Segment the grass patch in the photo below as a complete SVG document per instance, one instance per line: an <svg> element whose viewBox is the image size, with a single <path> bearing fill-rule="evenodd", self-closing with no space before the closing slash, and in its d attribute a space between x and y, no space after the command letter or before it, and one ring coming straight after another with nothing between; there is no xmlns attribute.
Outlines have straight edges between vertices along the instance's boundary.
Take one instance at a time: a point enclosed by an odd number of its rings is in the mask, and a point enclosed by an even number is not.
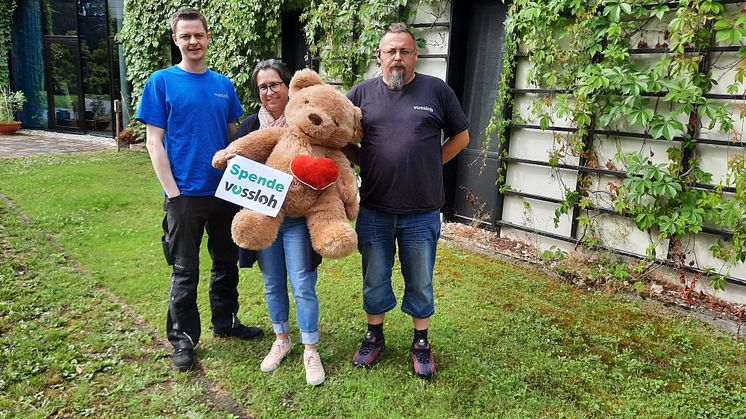
<svg viewBox="0 0 746 419"><path fill-rule="evenodd" d="M169 354L152 344L150 336L137 328L107 296L95 288L91 277L75 268L65 253L56 248L40 230L32 229L7 205L0 202L0 343L0 416L20 417L81 416L108 417L125 414L137 417L218 414L205 402L204 389L188 376L172 373L165 359Z"/></svg>
<svg viewBox="0 0 746 419"><path fill-rule="evenodd" d="M378 366L370 370L353 369L350 360L364 332L359 255L322 262L317 286L321 305L321 354L329 377L324 386L313 388L305 385L300 345L274 374L261 373L258 365L273 341L271 335L250 343L211 338L206 283L200 284L199 302L203 318L203 338L197 353L209 378L239 401L249 413L259 416L342 416L419 416L424 417L499 416L524 417L549 416L574 416L746 417L746 369L741 361L746 354L744 343L694 320L681 317L639 299L582 291L544 276L541 272L516 266L444 244L439 249L435 276L436 310L430 334L439 370L432 383L414 378L407 351L411 340L411 322L397 309L387 315L385 327L388 349ZM168 293L168 272L159 244L162 197L146 154L124 152L0 161L0 192L8 196L28 214L38 232L51 232L64 247L66 256L80 263L91 276L90 280L111 290L163 334ZM241 270L241 320L270 329L259 270ZM132 350L147 348L147 341L91 335L78 328L77 340L98 347L133 344ZM165 376L194 386L189 376L172 373L161 354L147 364ZM57 288L42 280L35 286L48 292L90 292L91 288L68 279L68 286ZM22 254L51 259L55 252L33 243ZM80 311L97 309L101 301L77 299ZM44 364L45 354L39 351L25 356L33 363ZM145 379L149 373L132 373L117 384ZM16 324L15 314L3 311L3 324ZM51 395L47 397L66 407L76 403ZM139 364L136 358L119 361L121 368ZM13 364L11 375L24 373L26 366ZM394 283L401 296L401 276L397 270ZM68 351L75 358L87 348L76 347ZM202 263L203 279L208 277L209 263ZM19 303L14 311L35 310ZM290 334L297 343L298 334L294 324ZM38 387L51 392L49 383ZM10 248L25 248L21 241Z"/></svg>

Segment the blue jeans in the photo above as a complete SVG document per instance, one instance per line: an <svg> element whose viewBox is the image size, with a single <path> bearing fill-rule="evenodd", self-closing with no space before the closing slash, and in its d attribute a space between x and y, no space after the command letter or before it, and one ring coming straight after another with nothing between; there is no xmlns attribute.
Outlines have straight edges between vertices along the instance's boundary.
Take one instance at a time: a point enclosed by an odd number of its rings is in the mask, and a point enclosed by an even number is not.
<svg viewBox="0 0 746 419"><path fill-rule="evenodd" d="M395 307L397 303L392 287L391 275L397 243L405 289L401 309L404 313L417 318L428 318L435 313L432 280L438 239L441 231L439 210L413 214L394 214L361 207L356 224L356 230L358 234L358 247L362 257L363 283L363 307L367 314L382 314Z"/></svg>
<svg viewBox="0 0 746 419"><path fill-rule="evenodd" d="M287 284L289 279L296 306L296 318L301 334L301 343L306 344L316 344L319 339L318 323L319 317L319 306L316 291L317 271L310 269L313 252L305 218L294 218L286 217L279 230L277 238L270 247L257 251L257 259L265 282L265 295L274 333L287 333L289 329L289 302Z"/></svg>

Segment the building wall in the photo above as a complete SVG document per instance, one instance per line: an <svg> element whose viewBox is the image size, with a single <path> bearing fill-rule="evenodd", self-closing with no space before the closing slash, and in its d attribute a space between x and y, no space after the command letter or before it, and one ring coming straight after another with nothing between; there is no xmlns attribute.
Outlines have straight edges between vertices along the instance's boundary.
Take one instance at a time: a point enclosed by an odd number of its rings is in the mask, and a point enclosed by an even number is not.
<svg viewBox="0 0 746 419"><path fill-rule="evenodd" d="M415 26L415 35L426 40L427 46L421 49L416 71L437 76L450 82L459 95L472 123L470 145L459 157L457 172L451 188L455 198L455 219L464 222L474 222L499 230L501 235L536 245L541 250L555 246L568 251L573 249L585 230L573 231L572 213L561 217L557 225L553 222L554 214L567 190L574 190L578 180L578 169L570 167L551 167L547 164L564 129L574 129L573 121L554 117L551 125L556 129L538 130L539 121L530 110L537 101L554 100L550 94L519 91L534 88L528 81L529 61L518 57L515 71L514 120L519 124L508 131L508 156L505 182L511 189L504 194L497 193L496 174L499 161L495 138L484 150L486 125L479 113L492 110L495 94L480 98L479 107L469 101L469 85L466 80L461 84L448 80L454 68L466 65L464 72L473 79L486 78L486 84L471 83L483 91L490 82L496 93L498 81L493 74L483 74L476 71L485 64L476 64L460 48L475 48L483 56L490 55L495 47L489 42L502 44L502 25L491 27L476 36L467 32L460 34L469 38L466 43L454 37L463 19L471 19L467 26L473 24L474 17L460 8L480 8L491 2L473 0L456 2L452 18L450 9L432 10L424 5L418 12L416 24L446 22L446 26ZM595 193L592 198L599 210L577 213L591 217L597 240L601 246L622 254L645 257L647 248L656 238L658 232L649 233L638 230L631 219L614 214L611 197ZM673 144L669 141L637 138L634 134L645 132L642 126L629 126L622 121L616 121L618 130L633 133L626 135L594 135L591 148L600 167L624 171L624 167L615 157L618 151L639 153L659 163L668 162L666 150ZM739 136L737 141L726 145L727 135L716 128L711 130L703 129L700 138L725 142L721 144L698 143L696 149L702 169L713 174L713 186L725 178L727 160L737 154L744 155L744 142L740 139L744 129L743 100L730 99L718 101L730 110ZM740 264L725 270L723 261L714 258L708 248L721 237L710 233L701 233L684 239L682 245L688 252L688 264L695 268L704 269L708 267L729 275L732 280L720 298L746 304L746 286L746 264ZM718 83L710 93L725 94L726 86L733 81L737 59L736 52L711 52L709 58L718 62L712 69L712 76ZM641 32L630 40L630 49L645 43L651 47L661 42L661 35L673 13L669 13L664 21ZM591 190L608 190L609 185L621 181L618 177L599 174L589 176ZM663 262L668 258L670 241L664 240L656 245L656 257ZM660 55L645 53L634 57L639 64L658 59ZM567 156L560 162L571 167L581 163L578 157ZM739 13L738 5L729 5L730 13ZM370 66L369 76L378 75L376 66ZM706 290L712 291L705 279L700 285ZM437 54L449 54L444 59Z"/></svg>

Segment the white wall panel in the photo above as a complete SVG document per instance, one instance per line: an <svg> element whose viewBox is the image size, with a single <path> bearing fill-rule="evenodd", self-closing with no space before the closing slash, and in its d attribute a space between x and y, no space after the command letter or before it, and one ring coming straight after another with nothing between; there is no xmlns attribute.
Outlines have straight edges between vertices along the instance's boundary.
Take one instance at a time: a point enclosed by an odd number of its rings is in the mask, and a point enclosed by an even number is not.
<svg viewBox="0 0 746 419"><path fill-rule="evenodd" d="M743 147L722 146L706 144L698 144L696 149L700 160L700 168L714 175L710 184L717 185L721 180L724 184L727 168L727 162L734 157L739 155L746 156Z"/></svg>
<svg viewBox="0 0 746 419"><path fill-rule="evenodd" d="M446 0L437 3L421 2L419 3L414 20L414 23L423 23L444 22L448 22L450 19L450 14L451 2Z"/></svg>
<svg viewBox="0 0 746 419"><path fill-rule="evenodd" d="M638 229L634 224L634 220L624 217L595 213L595 215L591 212L593 220L595 231L602 244L610 248L618 249L644 257L646 256L646 250L651 242L651 235ZM656 246L656 257L664 260L667 256L668 240L665 240ZM657 239L654 232L652 239Z"/></svg>
<svg viewBox="0 0 746 419"><path fill-rule="evenodd" d="M568 252L573 251L575 247L574 244L562 240L558 240L551 238L509 227L503 227L501 230L501 236L527 243L536 248L540 255L540 253L553 247L561 249L563 251Z"/></svg>
<svg viewBox="0 0 746 419"><path fill-rule="evenodd" d="M530 70L532 67L526 58L516 58L515 75L515 88L521 89L536 88L536 85L530 82L528 78L529 76Z"/></svg>
<svg viewBox="0 0 746 419"><path fill-rule="evenodd" d="M597 163L600 167L612 170L626 171L624 162L619 160L616 155L619 150L623 150L623 154L633 153L650 158L653 163L668 163L667 150L671 147L680 148L681 144L664 140L643 140L638 138L622 137L613 137L602 135L595 135L593 148Z"/></svg>
<svg viewBox="0 0 746 419"><path fill-rule="evenodd" d="M509 163L506 177L506 182L513 190L556 199L564 199L565 189L570 188L574 191L577 177L575 171L518 163Z"/></svg>
<svg viewBox="0 0 746 419"><path fill-rule="evenodd" d="M544 104L548 103L551 105L542 109L542 113L553 113L552 107L556 102L556 98L552 98L548 95L542 94L525 93L516 95L513 102L514 110L514 116L520 115L520 119L523 123L533 125L540 125L540 118L533 110L537 104ZM552 114L552 119L551 126L562 127L575 127L574 123L569 118L559 118L556 114Z"/></svg>
<svg viewBox="0 0 746 419"><path fill-rule="evenodd" d="M736 52L719 52L715 53L710 53L710 59L715 61L712 67L712 77L717 83L710 91L709 93L728 94L727 87L735 81L735 74L734 69L739 60Z"/></svg>
<svg viewBox="0 0 746 419"><path fill-rule="evenodd" d="M703 269L707 267L711 267L721 274L737 277L746 278L746 264L741 263L728 268L723 260L715 258L708 249L718 242L719 237L705 233L700 233L695 237L691 237L686 241L686 245L690 247L694 254L686 262L692 262L694 266Z"/></svg>
<svg viewBox="0 0 746 419"><path fill-rule="evenodd" d="M736 132L729 137L723 132L717 124L711 128L709 128L711 121L705 114L702 118L702 126L699 137L700 138L728 141L736 145L743 147L746 142L744 142L743 134L746 132L746 102L742 100L737 101L719 100L714 100L713 103L717 106L724 107L728 111L733 122L733 127Z"/></svg>
<svg viewBox="0 0 746 419"><path fill-rule="evenodd" d="M633 34L630 38L629 47L634 49L643 48L652 48L661 47L665 48L664 44L670 42L665 38L668 22L675 16L675 12L667 12L661 21L654 17L644 28L644 29Z"/></svg>
<svg viewBox="0 0 746 419"><path fill-rule="evenodd" d="M571 219L567 216L561 217L557 228L554 227L553 219L557 204L550 203L512 195L506 195L504 202L503 213L503 220L519 225L564 236L569 237L571 228Z"/></svg>
<svg viewBox="0 0 746 419"><path fill-rule="evenodd" d="M430 27L426 28L414 28L413 33L417 39L423 39L425 42L425 46L417 48L420 55L427 54L447 54L448 50L448 32L446 28L438 27Z"/></svg>
<svg viewBox="0 0 746 419"><path fill-rule="evenodd" d="M447 68L445 59L437 58L422 58L418 60L415 70L417 72L437 77L445 81L446 77Z"/></svg>
<svg viewBox="0 0 746 419"><path fill-rule="evenodd" d="M590 184L589 189L591 192L588 197L595 207L605 209L613 210L614 206L610 192L611 189L610 184L616 189L622 183L622 179L617 177L606 175L599 175L591 174L589 176Z"/></svg>
<svg viewBox="0 0 746 419"><path fill-rule="evenodd" d="M546 131L532 129L514 128L511 133L511 142L508 156L525 159L544 161L548 161L551 152L557 145L556 135L567 135L564 133L546 130ZM579 158L575 156L569 156L563 160L564 163L574 165L578 164Z"/></svg>

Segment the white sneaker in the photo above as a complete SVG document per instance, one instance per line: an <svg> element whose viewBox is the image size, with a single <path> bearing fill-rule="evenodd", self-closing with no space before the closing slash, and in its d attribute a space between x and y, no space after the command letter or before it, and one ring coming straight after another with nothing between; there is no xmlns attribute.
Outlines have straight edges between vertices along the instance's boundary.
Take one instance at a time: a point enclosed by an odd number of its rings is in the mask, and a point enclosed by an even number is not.
<svg viewBox="0 0 746 419"><path fill-rule="evenodd" d="M270 352L265 357L261 363L260 368L262 372L269 372L275 370L283 359L291 352L292 344L288 338L287 343L284 343L280 340L275 340L272 345Z"/></svg>
<svg viewBox="0 0 746 419"><path fill-rule="evenodd" d="M314 350L304 350L304 364L306 375L306 380L309 385L321 385L325 380L325 372L318 351Z"/></svg>

